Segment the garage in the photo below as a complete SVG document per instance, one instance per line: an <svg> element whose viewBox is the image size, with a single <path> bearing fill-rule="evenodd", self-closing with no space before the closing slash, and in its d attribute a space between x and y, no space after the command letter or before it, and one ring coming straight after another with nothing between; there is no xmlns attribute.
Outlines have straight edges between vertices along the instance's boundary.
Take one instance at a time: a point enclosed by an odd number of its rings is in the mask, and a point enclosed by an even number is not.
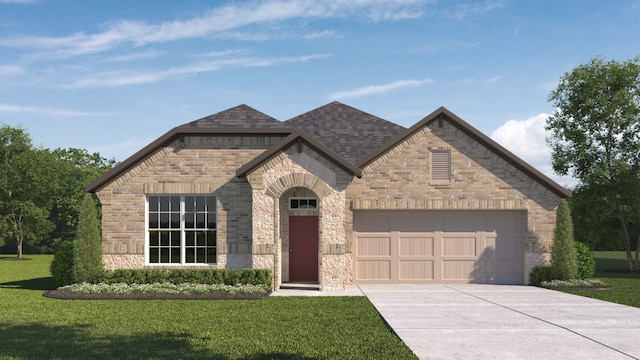
<svg viewBox="0 0 640 360"><path fill-rule="evenodd" d="M468 211L446 210L442 211L354 211L353 277L354 283L473 283L496 284L524 284L524 243L526 211L504 211L472 210Z"/></svg>

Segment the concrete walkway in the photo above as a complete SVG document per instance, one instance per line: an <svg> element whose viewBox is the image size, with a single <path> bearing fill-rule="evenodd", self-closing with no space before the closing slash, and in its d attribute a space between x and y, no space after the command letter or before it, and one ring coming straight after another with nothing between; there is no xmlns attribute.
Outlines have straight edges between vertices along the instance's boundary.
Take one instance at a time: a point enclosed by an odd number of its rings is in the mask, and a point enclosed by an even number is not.
<svg viewBox="0 0 640 360"><path fill-rule="evenodd" d="M640 309L529 286L467 285L360 285L359 287L397 334L420 359L541 359L545 360L592 359L606 360L613 359L640 359Z"/></svg>

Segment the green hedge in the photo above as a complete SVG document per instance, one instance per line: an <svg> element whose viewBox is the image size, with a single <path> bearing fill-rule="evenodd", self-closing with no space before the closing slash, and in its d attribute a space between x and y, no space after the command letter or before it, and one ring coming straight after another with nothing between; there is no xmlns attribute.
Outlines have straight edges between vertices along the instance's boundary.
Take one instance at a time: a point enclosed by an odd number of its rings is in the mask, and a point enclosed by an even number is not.
<svg viewBox="0 0 640 360"><path fill-rule="evenodd" d="M108 284L118 283L137 284L143 284L162 283L167 282L175 284L189 283L206 284L214 284L237 285L243 284L262 285L271 289L272 283L272 275L271 270L267 269L157 269L120 269L104 271L99 281Z"/></svg>
<svg viewBox="0 0 640 360"><path fill-rule="evenodd" d="M542 282L549 281L557 279L557 277L553 268L549 266L537 266L532 269L530 275L530 284L536 286L540 286Z"/></svg>

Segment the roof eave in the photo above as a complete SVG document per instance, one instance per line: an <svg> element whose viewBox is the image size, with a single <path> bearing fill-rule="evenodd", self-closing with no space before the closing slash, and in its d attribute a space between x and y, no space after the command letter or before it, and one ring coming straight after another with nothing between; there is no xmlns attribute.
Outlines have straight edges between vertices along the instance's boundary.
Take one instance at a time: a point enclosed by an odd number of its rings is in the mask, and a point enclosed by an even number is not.
<svg viewBox="0 0 640 360"><path fill-rule="evenodd" d="M86 192L94 193L111 182L117 177L141 162L158 149L170 143L180 136L191 135L202 135L211 134L209 135L224 134L229 135L236 134L240 135L261 134L280 134L287 135L294 131L294 128L286 127L245 128L235 127L224 127L220 128L202 127L194 127L186 125L182 125L174 128L125 160L112 169L90 183L85 188Z"/></svg>

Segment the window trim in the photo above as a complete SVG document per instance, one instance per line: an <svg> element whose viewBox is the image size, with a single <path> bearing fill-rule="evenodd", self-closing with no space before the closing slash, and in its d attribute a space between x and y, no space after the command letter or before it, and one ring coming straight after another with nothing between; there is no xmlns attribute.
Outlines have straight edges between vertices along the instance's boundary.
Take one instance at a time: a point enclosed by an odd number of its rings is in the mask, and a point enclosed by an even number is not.
<svg viewBox="0 0 640 360"><path fill-rule="evenodd" d="M290 197L288 201L288 205L289 210L306 211L311 211L318 210L319 208L319 202L318 198L314 197ZM315 207L309 207L305 208L297 207L292 207L292 202L298 200L296 201L306 200L308 204L310 199L315 201Z"/></svg>
<svg viewBox="0 0 640 360"><path fill-rule="evenodd" d="M218 227L218 209L217 196L209 194L145 194L145 230L144 253L144 258L145 266L158 267L174 267L195 266L200 267L215 266L218 264L219 246L217 233ZM180 228L174 228L163 229L159 228L155 229L150 229L149 225L150 211L149 201L151 197L179 197L180 205L179 213L180 217ZM151 254L150 232L154 230L163 231L179 231L180 235L180 263L154 263L150 262ZM212 247L215 249L215 262L203 263L192 263L186 262L187 255L186 234L187 232L196 230L215 233L215 246ZM213 211L207 207L207 213L212 213L215 217L215 228L211 228L207 227L202 229L190 228L186 228L186 211L185 198L190 196L197 197L213 198L214 207Z"/></svg>

